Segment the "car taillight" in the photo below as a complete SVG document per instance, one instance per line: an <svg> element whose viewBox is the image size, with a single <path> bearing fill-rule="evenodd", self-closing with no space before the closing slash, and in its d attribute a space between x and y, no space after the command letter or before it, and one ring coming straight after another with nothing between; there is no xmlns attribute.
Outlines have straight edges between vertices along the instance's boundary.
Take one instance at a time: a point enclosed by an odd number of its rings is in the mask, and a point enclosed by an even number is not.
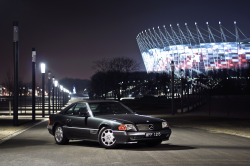
<svg viewBox="0 0 250 166"><path fill-rule="evenodd" d="M48 121L48 124L50 124L50 118Z"/></svg>

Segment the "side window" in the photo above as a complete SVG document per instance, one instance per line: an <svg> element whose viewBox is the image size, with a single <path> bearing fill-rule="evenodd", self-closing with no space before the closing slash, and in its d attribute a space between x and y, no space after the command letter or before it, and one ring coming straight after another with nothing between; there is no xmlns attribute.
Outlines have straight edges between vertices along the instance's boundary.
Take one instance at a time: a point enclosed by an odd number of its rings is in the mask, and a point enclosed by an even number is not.
<svg viewBox="0 0 250 166"><path fill-rule="evenodd" d="M73 111L75 107L75 104L73 105L69 108L67 108L69 109L65 111L65 114L69 115L73 115Z"/></svg>
<svg viewBox="0 0 250 166"><path fill-rule="evenodd" d="M81 110L82 111L87 112L87 108L86 104L82 103L78 103L75 107L73 113L75 115L79 115L80 113L80 108Z"/></svg>

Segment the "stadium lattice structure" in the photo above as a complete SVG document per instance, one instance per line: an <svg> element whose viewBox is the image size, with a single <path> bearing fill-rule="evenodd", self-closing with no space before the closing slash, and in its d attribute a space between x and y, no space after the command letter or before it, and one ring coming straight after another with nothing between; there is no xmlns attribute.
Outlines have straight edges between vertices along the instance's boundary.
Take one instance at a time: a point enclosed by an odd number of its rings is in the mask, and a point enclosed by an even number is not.
<svg viewBox="0 0 250 166"><path fill-rule="evenodd" d="M173 60L175 67L175 73L178 74L181 69L185 71L189 70L197 73L205 73L210 70L221 69L232 69L243 68L247 66L247 62L250 62L250 41L238 27L235 21L234 24L234 32L230 31L219 22L219 26L217 29L211 26L206 21L206 28L202 27L199 27L196 22L194 27L189 27L186 22L182 28L178 23L175 28L170 24L169 29L165 26L146 30L139 33L136 38L147 72L169 72L171 69L170 65Z"/></svg>

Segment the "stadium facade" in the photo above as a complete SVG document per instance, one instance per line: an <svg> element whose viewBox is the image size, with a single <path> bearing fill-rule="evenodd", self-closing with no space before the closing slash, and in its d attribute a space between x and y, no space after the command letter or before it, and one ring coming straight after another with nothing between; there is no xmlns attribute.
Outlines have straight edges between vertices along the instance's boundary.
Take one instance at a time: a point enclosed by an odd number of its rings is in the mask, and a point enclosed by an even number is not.
<svg viewBox="0 0 250 166"><path fill-rule="evenodd" d="M147 72L161 72L165 71L169 72L171 68L170 65L173 60L174 63L177 76L181 69L185 71L189 70L198 73L205 73L210 70L221 69L234 69L247 67L247 63L250 62L250 39L246 37L238 27L235 21L234 24L234 32L230 31L219 22L219 25L217 29L210 26L207 21L206 27L199 27L196 22L193 27L188 27L187 22L182 28L179 24L174 28L171 24L169 28L165 26L146 30L138 34L136 38Z"/></svg>

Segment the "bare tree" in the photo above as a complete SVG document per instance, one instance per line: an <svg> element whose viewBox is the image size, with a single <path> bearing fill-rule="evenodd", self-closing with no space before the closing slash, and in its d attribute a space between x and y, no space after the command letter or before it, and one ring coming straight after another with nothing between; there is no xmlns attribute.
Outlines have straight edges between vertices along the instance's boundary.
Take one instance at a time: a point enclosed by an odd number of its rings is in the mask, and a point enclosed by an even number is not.
<svg viewBox="0 0 250 166"><path fill-rule="evenodd" d="M139 69L139 65L135 60L125 57L120 57L116 58L108 59L104 58L101 60L94 62L94 68L97 72L96 73L91 79L92 84L91 82L92 91L99 96L105 94L104 97L105 99L106 94L111 91L112 91L117 99L120 100L122 87L121 86L121 82L126 82L128 78L129 73L135 71Z"/></svg>
<svg viewBox="0 0 250 166"><path fill-rule="evenodd" d="M138 64L135 60L125 57L117 57L119 58L114 58L110 59L104 58L102 60L96 61L95 60L93 68L98 72L130 72L135 71L139 69L139 62Z"/></svg>
<svg viewBox="0 0 250 166"><path fill-rule="evenodd" d="M109 65L109 60L107 58L103 58L103 59L95 61L93 67L96 71L97 72L107 72L109 68L108 65L109 67L108 63Z"/></svg>
<svg viewBox="0 0 250 166"><path fill-rule="evenodd" d="M10 96L14 89L14 82L13 75L9 72L11 71L7 71L5 79L3 83L4 87L5 86L9 93L9 97Z"/></svg>

